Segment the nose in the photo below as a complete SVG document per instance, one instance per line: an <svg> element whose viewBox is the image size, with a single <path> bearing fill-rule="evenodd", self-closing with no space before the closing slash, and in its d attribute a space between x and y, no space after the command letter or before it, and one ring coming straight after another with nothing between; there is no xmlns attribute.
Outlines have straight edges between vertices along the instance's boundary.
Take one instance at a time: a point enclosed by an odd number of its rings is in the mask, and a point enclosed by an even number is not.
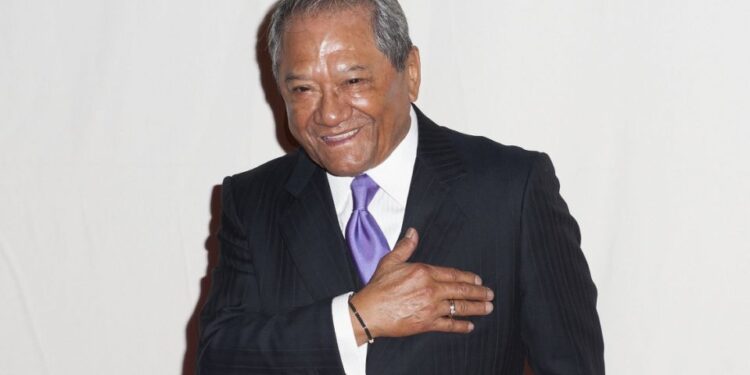
<svg viewBox="0 0 750 375"><path fill-rule="evenodd" d="M315 120L318 124L331 127L337 126L342 122L349 118L351 114L351 108L341 95L333 89L329 89L324 91L317 108L315 112Z"/></svg>

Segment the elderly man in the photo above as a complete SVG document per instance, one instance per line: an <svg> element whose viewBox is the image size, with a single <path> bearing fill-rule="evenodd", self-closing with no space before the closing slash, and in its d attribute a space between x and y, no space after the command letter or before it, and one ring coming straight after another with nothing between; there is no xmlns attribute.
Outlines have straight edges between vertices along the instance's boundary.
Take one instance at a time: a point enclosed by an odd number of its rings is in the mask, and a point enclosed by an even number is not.
<svg viewBox="0 0 750 375"><path fill-rule="evenodd" d="M419 94L421 57L409 38L405 16L396 0L281 0L273 15L268 39L276 81L286 105L291 132L303 149L224 180L220 262L213 275L213 287L202 316L199 368L200 374L521 374L525 358L537 374L604 374L601 331L595 307L597 293L581 250L578 227L559 194L559 185L547 155L504 146L480 137L470 137L436 125L413 105Z"/></svg>

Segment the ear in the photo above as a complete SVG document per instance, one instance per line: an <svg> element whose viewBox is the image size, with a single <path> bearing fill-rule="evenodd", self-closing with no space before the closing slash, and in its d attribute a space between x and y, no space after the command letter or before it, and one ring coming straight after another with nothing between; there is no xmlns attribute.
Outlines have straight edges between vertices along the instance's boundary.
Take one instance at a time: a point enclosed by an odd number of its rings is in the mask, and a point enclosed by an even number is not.
<svg viewBox="0 0 750 375"><path fill-rule="evenodd" d="M421 65L419 51L417 47L413 46L410 51L407 59L405 69L410 99L411 102L415 102L418 97L421 80Z"/></svg>

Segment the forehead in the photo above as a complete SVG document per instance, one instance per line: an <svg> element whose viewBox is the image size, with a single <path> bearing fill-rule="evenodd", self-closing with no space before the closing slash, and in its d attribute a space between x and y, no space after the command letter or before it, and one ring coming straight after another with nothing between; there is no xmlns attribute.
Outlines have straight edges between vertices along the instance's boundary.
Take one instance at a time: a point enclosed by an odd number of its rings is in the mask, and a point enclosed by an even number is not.
<svg viewBox="0 0 750 375"><path fill-rule="evenodd" d="M310 14L293 16L287 23L283 33L280 54L280 66L290 70L295 70L309 68L313 64L329 63L333 60L357 60L356 64L378 64L387 57L377 49L371 25L371 13L369 9L361 7L331 11L322 11Z"/></svg>

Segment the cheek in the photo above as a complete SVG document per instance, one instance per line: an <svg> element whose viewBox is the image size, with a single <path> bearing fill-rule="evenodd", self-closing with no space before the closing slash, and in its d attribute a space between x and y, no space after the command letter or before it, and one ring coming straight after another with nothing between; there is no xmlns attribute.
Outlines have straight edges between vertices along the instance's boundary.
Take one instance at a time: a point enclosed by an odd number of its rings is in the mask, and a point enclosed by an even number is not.
<svg viewBox="0 0 750 375"><path fill-rule="evenodd" d="M298 106L287 106L286 110L288 125L288 127L293 136L299 140L300 136L305 136L309 127L307 125L310 118L311 114Z"/></svg>
<svg viewBox="0 0 750 375"><path fill-rule="evenodd" d="M297 127L291 127L290 130L292 135L300 144L302 146L309 151L318 147L318 142L316 142L316 135L312 132L310 128L306 126L301 126Z"/></svg>
<svg viewBox="0 0 750 375"><path fill-rule="evenodd" d="M357 97L351 97L350 101L352 108L368 116L373 117L377 117L379 110L378 100L377 97L367 96L359 96Z"/></svg>

